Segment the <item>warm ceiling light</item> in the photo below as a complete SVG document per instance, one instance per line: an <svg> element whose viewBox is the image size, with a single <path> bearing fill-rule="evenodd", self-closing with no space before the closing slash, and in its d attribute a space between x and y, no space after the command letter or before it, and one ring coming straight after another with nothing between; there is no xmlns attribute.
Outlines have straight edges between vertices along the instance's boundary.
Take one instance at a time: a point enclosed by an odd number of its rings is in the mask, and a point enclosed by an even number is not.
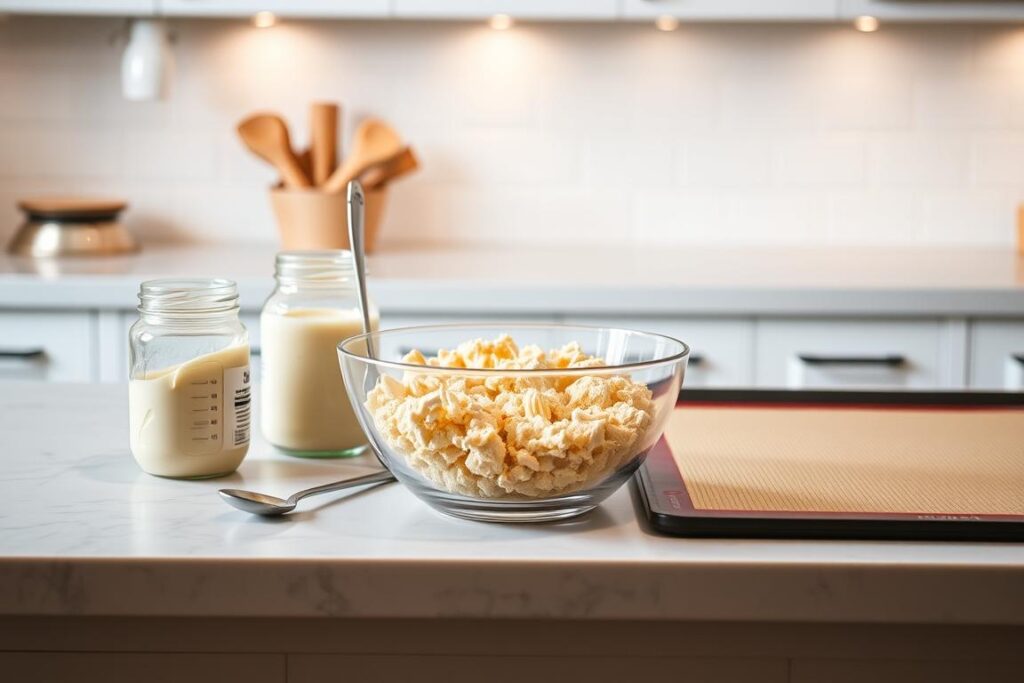
<svg viewBox="0 0 1024 683"><path fill-rule="evenodd" d="M658 30L668 32L676 30L679 26L679 22L678 19L670 15L660 15L655 21L655 26Z"/></svg>
<svg viewBox="0 0 1024 683"><path fill-rule="evenodd" d="M260 28L269 28L275 26L278 21L277 16L272 12L263 10L265 11L260 11L253 15L251 21L253 26Z"/></svg>
<svg viewBox="0 0 1024 683"><path fill-rule="evenodd" d="M499 30L506 30L512 27L514 22L511 16L504 14L497 14L490 17L489 24L492 29Z"/></svg>
<svg viewBox="0 0 1024 683"><path fill-rule="evenodd" d="M875 16L863 15L855 18L854 23L855 30L868 33L877 31L880 25L879 21Z"/></svg>

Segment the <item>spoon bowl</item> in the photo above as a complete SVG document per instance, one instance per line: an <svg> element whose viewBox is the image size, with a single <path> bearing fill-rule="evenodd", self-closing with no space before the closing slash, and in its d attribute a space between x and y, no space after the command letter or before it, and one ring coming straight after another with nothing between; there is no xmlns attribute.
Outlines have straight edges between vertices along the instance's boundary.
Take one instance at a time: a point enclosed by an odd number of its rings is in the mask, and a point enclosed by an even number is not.
<svg viewBox="0 0 1024 683"><path fill-rule="evenodd" d="M218 492L225 502L242 511L263 516L276 516L285 514L294 510L299 500L309 496L371 484L386 483L396 480L389 471L381 471L357 477L350 478L300 491L292 495L287 500L262 493L237 489L222 489Z"/></svg>
<svg viewBox="0 0 1024 683"><path fill-rule="evenodd" d="M273 496L256 492L237 489L223 489L218 492L224 501L236 508L251 513L266 516L274 516L284 514L291 511L296 507L296 503L291 503L287 500Z"/></svg>

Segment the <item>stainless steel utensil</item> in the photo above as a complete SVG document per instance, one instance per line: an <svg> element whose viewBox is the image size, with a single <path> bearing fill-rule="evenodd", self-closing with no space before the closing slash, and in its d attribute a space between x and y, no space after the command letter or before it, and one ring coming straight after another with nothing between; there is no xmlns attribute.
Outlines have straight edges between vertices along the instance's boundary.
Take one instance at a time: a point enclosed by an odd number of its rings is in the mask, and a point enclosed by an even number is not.
<svg viewBox="0 0 1024 683"><path fill-rule="evenodd" d="M350 478L300 491L285 499L256 492L236 489L221 489L219 493L225 502L243 511L264 516L278 516L292 511L300 500L306 497L371 484L390 482L396 480L387 470L358 477Z"/></svg>
<svg viewBox="0 0 1024 683"><path fill-rule="evenodd" d="M372 331L366 287L364 239L364 218L365 198L362 186L358 180L350 181L347 188L349 243L353 256L356 274L356 284L363 324L363 333L369 335ZM367 353L370 358L374 357L373 343L371 338L367 336L366 341Z"/></svg>

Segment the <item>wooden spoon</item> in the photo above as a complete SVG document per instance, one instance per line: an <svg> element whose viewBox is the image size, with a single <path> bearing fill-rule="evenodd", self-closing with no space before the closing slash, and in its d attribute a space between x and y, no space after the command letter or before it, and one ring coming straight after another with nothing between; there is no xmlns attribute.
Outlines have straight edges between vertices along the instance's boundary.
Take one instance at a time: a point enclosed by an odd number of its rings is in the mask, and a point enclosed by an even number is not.
<svg viewBox="0 0 1024 683"><path fill-rule="evenodd" d="M337 136L339 116L339 105L332 103L314 103L311 107L311 143L312 177L314 185L322 185L335 169L337 154Z"/></svg>
<svg viewBox="0 0 1024 683"><path fill-rule="evenodd" d="M351 180L355 179L371 167L385 162L402 151L401 141L396 131L382 121L375 119L366 119L357 129L353 140L352 151L346 160L336 169L322 186L323 192L336 193L343 191Z"/></svg>
<svg viewBox="0 0 1024 683"><path fill-rule="evenodd" d="M404 147L398 154L378 165L369 168L360 178L366 190L379 190L398 178L414 171L419 168L419 163L417 158L410 147Z"/></svg>
<svg viewBox="0 0 1024 683"><path fill-rule="evenodd" d="M287 126L279 116L272 114L256 114L239 123L237 130L242 140L252 152L272 164L281 174L285 187L302 188L311 186L310 180L302 170L301 166L292 149Z"/></svg>

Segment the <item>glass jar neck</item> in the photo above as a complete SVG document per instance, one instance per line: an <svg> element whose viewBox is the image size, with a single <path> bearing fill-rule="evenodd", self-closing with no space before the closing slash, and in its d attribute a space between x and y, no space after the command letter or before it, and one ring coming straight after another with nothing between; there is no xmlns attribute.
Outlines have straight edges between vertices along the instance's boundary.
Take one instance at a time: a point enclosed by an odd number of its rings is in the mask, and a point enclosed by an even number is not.
<svg viewBox="0 0 1024 683"><path fill-rule="evenodd" d="M182 326L208 325L238 319L239 299L236 282L225 279L215 278L211 279L162 279L143 282L140 287L138 310L142 319L149 323Z"/></svg>
<svg viewBox="0 0 1024 683"><path fill-rule="evenodd" d="M355 286L352 253L346 250L319 250L315 251L296 251L282 252L277 255L275 267L275 277L280 291L287 293L307 291L347 293L353 291Z"/></svg>

